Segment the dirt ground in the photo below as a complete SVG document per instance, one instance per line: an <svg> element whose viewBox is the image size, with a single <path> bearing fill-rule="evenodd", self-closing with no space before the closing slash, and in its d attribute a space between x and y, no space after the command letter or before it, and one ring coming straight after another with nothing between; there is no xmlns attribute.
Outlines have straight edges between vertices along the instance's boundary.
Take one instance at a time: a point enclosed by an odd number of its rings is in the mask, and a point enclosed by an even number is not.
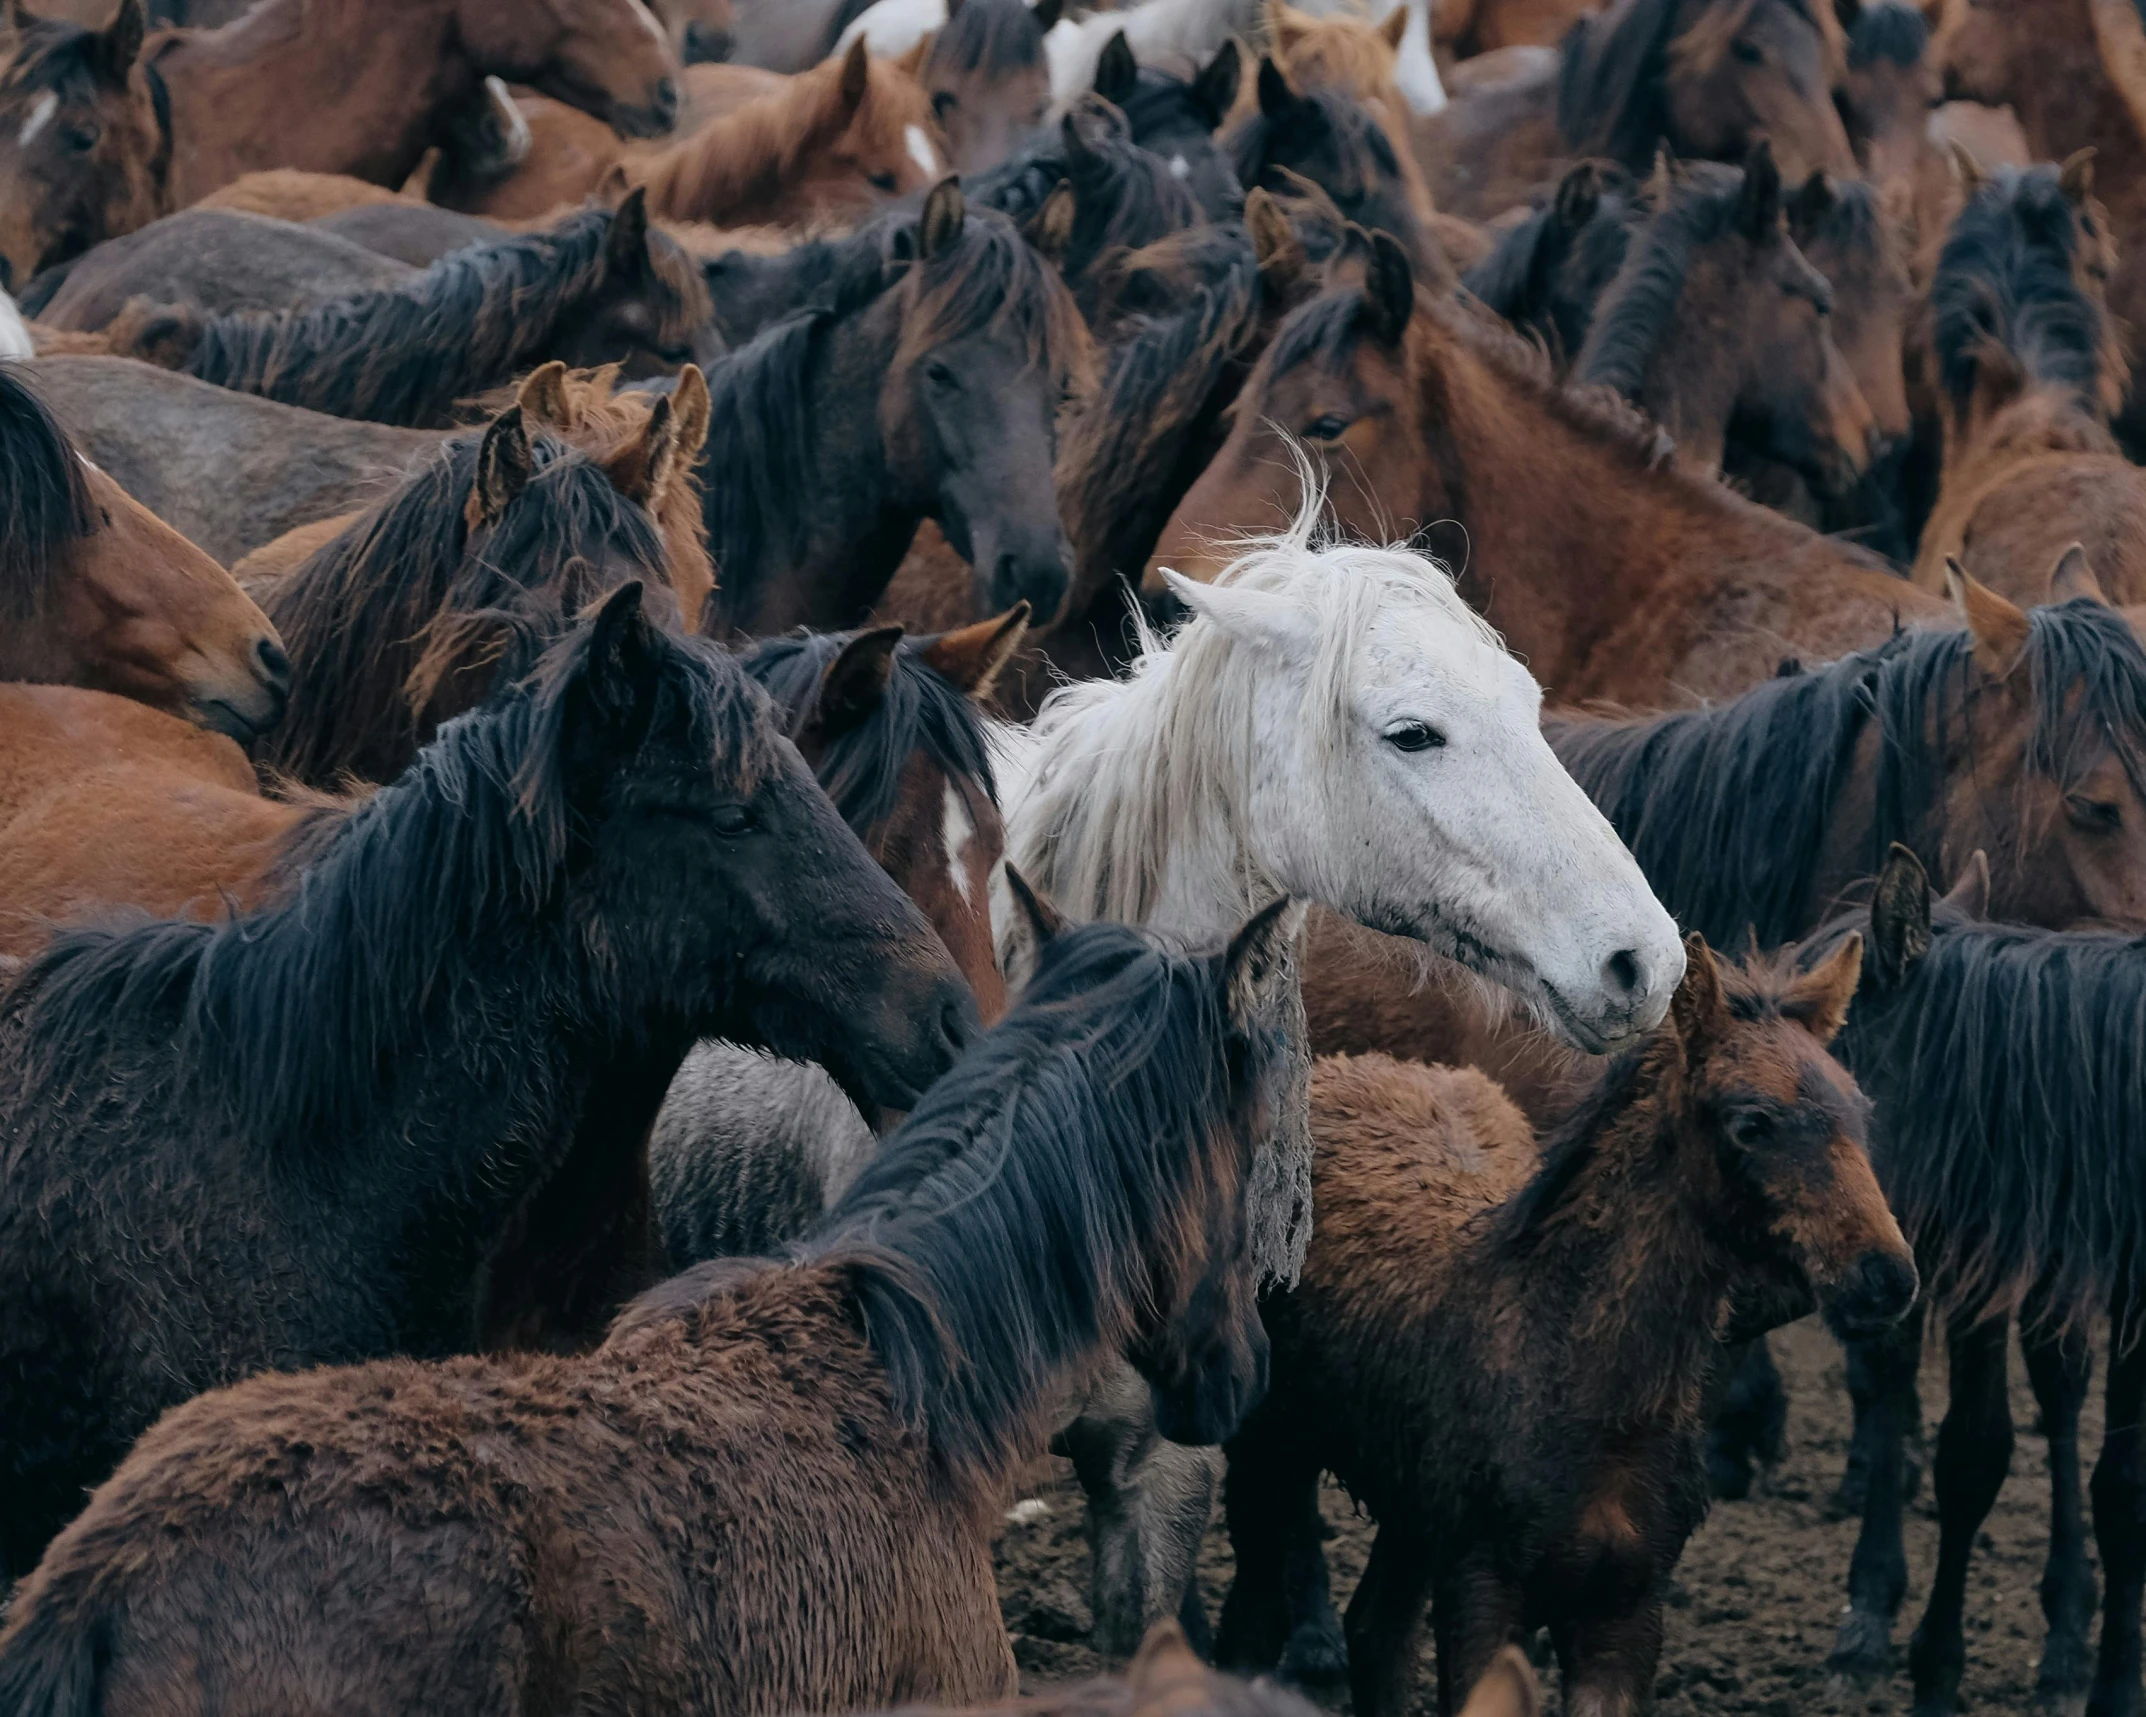
<svg viewBox="0 0 2146 1717"><path fill-rule="evenodd" d="M1676 1573L1658 1691L1664 1717L1906 1717L1910 1703L1904 1661L1890 1680L1865 1690L1830 1685L1823 1665L1840 1614L1856 1523L1831 1517L1827 1505L1843 1466L1850 1425L1840 1349L1814 1321L1775 1335L1775 1350L1791 1400L1791 1451L1784 1465L1745 1502L1719 1504L1688 1546ZM2011 1475L1986 1526L1970 1582L1964 1708L1981 1713L2030 1713L2043 1627L2036 1590L2046 1541L2047 1495L2045 1445L2035 1433L2035 1408L2015 1349L2011 1375L2017 1440ZM1029 1687L1083 1677L1105 1666L1088 1644L1087 1563L1080 1495L1067 1463L1057 1462L1029 1488L1049 1512L1006 1528L997 1553L1001 1604ZM1938 1545L1927 1485L1907 1519L1910 1594L1894 1634L1899 1659L1926 1596ZM1344 1604L1362 1568L1373 1530L1339 1490L1325 1496L1336 1597ZM1211 1617L1218 1614L1231 1569L1227 1541L1217 1521L1202 1553L1202 1587ZM1943 1354L1932 1352L1922 1374L1926 1419L1932 1439L1945 1402ZM2096 1391L2087 1408L2082 1449L2090 1471L2101 1438L2101 1355L2097 1354ZM1328 1702L1337 1712L1348 1707L1343 1693Z"/></svg>

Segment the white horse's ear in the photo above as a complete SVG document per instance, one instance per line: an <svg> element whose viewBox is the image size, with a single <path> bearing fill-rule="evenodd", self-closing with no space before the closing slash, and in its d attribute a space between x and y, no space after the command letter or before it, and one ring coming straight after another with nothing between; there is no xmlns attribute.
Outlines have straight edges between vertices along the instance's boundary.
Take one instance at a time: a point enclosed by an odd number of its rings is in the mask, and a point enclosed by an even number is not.
<svg viewBox="0 0 2146 1717"><path fill-rule="evenodd" d="M1203 583L1166 568L1161 573L1172 592L1198 617L1206 618L1231 637L1272 651L1285 658L1296 659L1309 655L1314 645L1313 628L1305 611L1289 598L1271 592L1224 584Z"/></svg>

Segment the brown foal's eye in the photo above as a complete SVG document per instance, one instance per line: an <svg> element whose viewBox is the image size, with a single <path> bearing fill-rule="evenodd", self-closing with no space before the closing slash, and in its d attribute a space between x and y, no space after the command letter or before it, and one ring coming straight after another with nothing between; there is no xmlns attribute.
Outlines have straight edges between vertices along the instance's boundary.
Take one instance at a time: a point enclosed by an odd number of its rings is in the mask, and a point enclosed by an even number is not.
<svg viewBox="0 0 2146 1717"><path fill-rule="evenodd" d="M1303 438L1316 441L1330 441L1339 438L1349 428L1349 420L1338 414L1328 413L1315 420L1303 430Z"/></svg>
<svg viewBox="0 0 2146 1717"><path fill-rule="evenodd" d="M2097 800L2083 795L2067 795L2066 808L2073 822L2083 828L2097 832L2114 831L2122 826L2122 808L2117 802Z"/></svg>

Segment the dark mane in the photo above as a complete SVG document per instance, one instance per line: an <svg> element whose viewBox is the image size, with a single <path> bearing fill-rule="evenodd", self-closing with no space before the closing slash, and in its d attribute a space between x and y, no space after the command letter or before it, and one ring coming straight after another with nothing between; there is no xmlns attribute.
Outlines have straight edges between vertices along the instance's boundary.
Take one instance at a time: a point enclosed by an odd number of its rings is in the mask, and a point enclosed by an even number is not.
<svg viewBox="0 0 2146 1717"><path fill-rule="evenodd" d="M0 1026L25 1051L16 1073L31 1087L99 1079L113 1040L142 1042L147 1015L191 1104L253 1138L277 1140L292 1153L363 1127L422 1037L438 1030L434 1000L462 992L491 953L493 927L540 911L559 894L582 836L569 794L570 759L562 728L593 630L583 626L546 653L526 680L447 726L402 776L338 822L313 863L269 909L221 922L172 921L60 932L0 999ZM748 788L777 763L770 748L764 695L711 645L669 639L661 645L654 731L684 732ZM579 1005L599 1018L602 998L573 993L562 978L550 986L548 1006Z"/></svg>
<svg viewBox="0 0 2146 1717"><path fill-rule="evenodd" d="M1674 323L1687 276L1699 252L1730 235L1742 195L1744 178L1742 169L1703 163L1685 167L1665 206L1653 213L1633 236L1623 263L1596 310L1575 379L1613 389L1628 398L1638 394L1658 346Z"/></svg>
<svg viewBox="0 0 2146 1717"><path fill-rule="evenodd" d="M2146 1289L2146 1059L2146 941L2117 935L1982 924L1939 910L1929 951L1897 989L1866 984L1834 1049L1876 1103L1871 1154L1890 1203L1916 1250L1926 1295L1942 1308L1970 1312L2025 1306L2029 1332L2083 1324L2119 1297ZM1813 961L1848 930L1868 926L1860 912L1812 941L1803 957Z"/></svg>
<svg viewBox="0 0 2146 1717"><path fill-rule="evenodd" d="M1043 32L1025 0L965 0L933 38L925 68L927 80L932 70L999 76L1044 65Z"/></svg>
<svg viewBox="0 0 2146 1717"><path fill-rule="evenodd" d="M1868 868L1874 872L1895 840L1912 848L1934 869L1937 797L1945 782L1947 734L1967 705L1972 638L1965 630L1914 630L1824 667L1774 680L1723 706L1627 720L1550 719L1545 731L1566 767L1603 809L1678 922L1722 947L1739 946L1754 929L1762 947L1778 946L1831 904L1808 899L1828 819L1853 770L1857 747L1874 726L1879 738ZM2031 611L2027 662L2035 700L2029 766L2061 785L2073 782L2105 747L2115 747L2136 780L2146 784L2146 656L2118 611L2077 600Z"/></svg>
<svg viewBox="0 0 2146 1717"><path fill-rule="evenodd" d="M0 622L25 624L40 614L56 573L74 549L94 528L95 515L80 457L18 362L0 363Z"/></svg>
<svg viewBox="0 0 2146 1717"><path fill-rule="evenodd" d="M897 1408L927 1436L937 1457L955 1471L992 1461L1034 1412L1040 1380L1072 1354L1124 1335L1108 1323L1141 1297L1158 1259L1185 1243L1180 1222L1190 1188L1234 1177L1231 1100L1221 999L1206 961L1166 952L1136 928L1096 923L1066 933L1047 947L1033 982L1010 1015L935 1086L793 1256L849 1266L869 1340L887 1371Z"/></svg>
<svg viewBox="0 0 2146 1717"><path fill-rule="evenodd" d="M16 34L12 50L0 72L0 98L51 91L65 98L80 95L98 82L97 58L101 40L99 32L74 23L56 19L39 19Z"/></svg>
<svg viewBox="0 0 2146 1717"><path fill-rule="evenodd" d="M1548 345L1554 363L1568 363L1584 345L1598 301L1625 262L1634 225L1643 215L1631 177L1614 164L1596 163L1600 185L1599 202L1594 214L1577 231L1564 224L1554 200L1502 235L1492 253L1463 274L1462 283L1480 302L1519 331Z"/></svg>
<svg viewBox="0 0 2146 1717"><path fill-rule="evenodd" d="M1900 0L1868 0L1861 7L1847 37L1847 66L1857 71L1883 58L1904 69L1921 63L1930 39L1929 26L1919 6Z"/></svg>
<svg viewBox="0 0 2146 1717"><path fill-rule="evenodd" d="M1942 388L1955 411L1964 412L1974 394L1979 366L1995 349L2011 356L2030 382L2060 386L2075 392L2081 404L2104 418L2116 405L2123 367L2113 322L2082 276L2089 236L2080 211L2060 189L2058 167L2045 165L2024 169L1999 169L1978 189L1958 215L1944 243L1930 290L1930 317Z"/></svg>
<svg viewBox="0 0 2146 1717"><path fill-rule="evenodd" d="M865 838L897 808L904 766L919 751L946 776L974 781L996 802L995 782L982 718L970 699L927 664L922 640L904 640L895 653L887 686L872 717L852 727L831 743L816 770L821 784L847 824ZM817 712L825 673L855 633L799 634L758 642L740 658L742 668L771 694L786 736L795 739L807 729Z"/></svg>
<svg viewBox="0 0 2146 1717"><path fill-rule="evenodd" d="M622 495L592 457L546 435L530 438L536 474L506 508L477 552L471 554L466 505L476 477L482 437L473 433L447 441L396 490L281 580L263 602L299 666L300 690L283 722L263 743L260 761L297 779L327 784L352 767L357 747L401 733L413 748L426 738L420 715L436 685L459 674L513 673L562 631L588 602L631 576L645 581L650 612L677 626L662 540L646 511Z"/></svg>
<svg viewBox="0 0 2146 1717"><path fill-rule="evenodd" d="M726 252L700 264L718 329L730 346L741 347L773 322L817 302L843 296L845 283L858 268L879 268L885 241L881 220L835 238L805 238L772 256L742 249Z"/></svg>
<svg viewBox="0 0 2146 1717"><path fill-rule="evenodd" d="M453 252L408 281L297 311L231 313L205 319L185 372L222 386L342 417L416 425L446 421L456 404L510 379L545 348L563 318L585 308L607 282L613 214L593 208L576 213L550 230ZM662 321L650 339L657 345L685 345L713 313L698 267L667 236L651 231L645 251L661 301Z"/></svg>
<svg viewBox="0 0 2146 1717"><path fill-rule="evenodd" d="M1343 215L1370 231L1385 230L1414 258L1422 258L1432 244L1412 206L1393 145L1382 125L1363 104L1339 88L1319 87L1297 93L1293 113L1280 123L1257 110L1236 125L1223 141L1239 183L1248 191L1258 185L1279 196L1294 192L1293 163L1278 156L1282 139L1302 136L1307 109L1333 141L1338 155L1346 162L1346 180L1320 185Z"/></svg>

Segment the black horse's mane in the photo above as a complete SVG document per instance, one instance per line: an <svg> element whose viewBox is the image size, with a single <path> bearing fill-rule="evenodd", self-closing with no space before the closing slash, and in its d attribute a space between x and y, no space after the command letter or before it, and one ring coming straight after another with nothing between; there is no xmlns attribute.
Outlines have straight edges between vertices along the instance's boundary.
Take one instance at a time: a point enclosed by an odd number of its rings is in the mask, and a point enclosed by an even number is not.
<svg viewBox="0 0 2146 1717"><path fill-rule="evenodd" d="M73 445L18 363L0 363L0 622L25 625L43 610L56 574L76 546L95 529L96 517L81 461Z"/></svg>

